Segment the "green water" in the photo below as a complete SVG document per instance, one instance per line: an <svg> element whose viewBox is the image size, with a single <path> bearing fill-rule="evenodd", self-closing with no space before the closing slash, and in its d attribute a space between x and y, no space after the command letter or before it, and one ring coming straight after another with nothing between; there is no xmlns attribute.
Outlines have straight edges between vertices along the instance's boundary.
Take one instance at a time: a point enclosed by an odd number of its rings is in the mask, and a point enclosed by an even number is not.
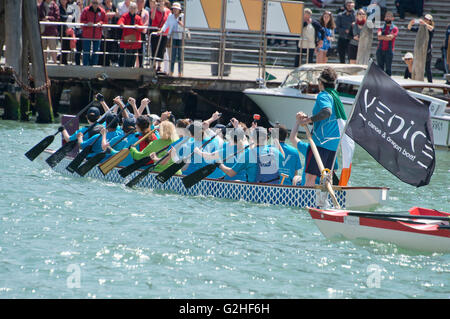
<svg viewBox="0 0 450 319"><path fill-rule="evenodd" d="M123 186L86 178L65 177L49 169L42 156L31 163L23 154L44 137L55 132L57 126L0 121L0 298L450 298L450 254L437 254L417 252L374 241L330 241L322 235L305 210L196 197L190 197L147 190L128 190ZM352 186L390 186L390 201L377 211L403 211L414 205L450 211L450 152L437 150L437 166L430 185L417 189L402 183L383 169L358 147L353 166ZM57 148L60 144L58 137L51 147Z"/></svg>

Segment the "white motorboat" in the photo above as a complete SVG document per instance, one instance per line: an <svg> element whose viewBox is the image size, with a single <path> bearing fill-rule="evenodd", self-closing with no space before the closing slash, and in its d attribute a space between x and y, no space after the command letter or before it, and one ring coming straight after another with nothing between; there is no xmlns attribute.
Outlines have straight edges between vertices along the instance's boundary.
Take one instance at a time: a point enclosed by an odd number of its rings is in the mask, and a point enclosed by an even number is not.
<svg viewBox="0 0 450 319"><path fill-rule="evenodd" d="M319 91L317 79L324 68L330 66L336 70L338 77L336 88L341 97L347 117L350 115L355 97L367 66L363 65L329 64L306 64L291 72L280 86L276 88L263 88L247 89L243 92L260 107L272 125L279 123L286 126L290 130L294 124L295 114L300 111L311 115ZM450 89L449 85L417 81L396 77L392 77L395 81L409 92L412 96L430 105L430 110L435 146L449 148L450 142L450 114L446 113Z"/></svg>

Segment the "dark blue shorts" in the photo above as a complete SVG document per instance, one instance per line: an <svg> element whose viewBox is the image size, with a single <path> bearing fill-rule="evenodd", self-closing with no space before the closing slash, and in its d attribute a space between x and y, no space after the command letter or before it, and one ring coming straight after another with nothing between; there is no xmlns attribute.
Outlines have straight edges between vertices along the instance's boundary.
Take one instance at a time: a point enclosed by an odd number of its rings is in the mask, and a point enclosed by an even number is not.
<svg viewBox="0 0 450 319"><path fill-rule="evenodd" d="M312 151L311 147L309 145L308 150L306 156L305 168L305 172L313 175L320 176L321 176L321 173L318 167L316 160ZM325 168L331 169L336 152L337 151L332 151L324 148L318 147L317 148L318 152L321 158L323 164Z"/></svg>

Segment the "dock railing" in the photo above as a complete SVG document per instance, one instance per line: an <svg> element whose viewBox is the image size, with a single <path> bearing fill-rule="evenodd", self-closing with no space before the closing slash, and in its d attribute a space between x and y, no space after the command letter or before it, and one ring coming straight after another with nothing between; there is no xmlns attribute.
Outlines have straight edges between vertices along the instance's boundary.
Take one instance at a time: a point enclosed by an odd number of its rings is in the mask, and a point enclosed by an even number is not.
<svg viewBox="0 0 450 319"><path fill-rule="evenodd" d="M258 80L266 80L265 66L292 69L296 66L294 62L299 56L297 45L299 38L256 33L241 32L237 31L228 32L198 30L192 28L182 32L181 64L187 63L211 66L211 76L221 78L230 74L232 66L247 67L258 70ZM53 39L59 41L56 50L44 49L45 54L56 52L59 56L56 62L57 66L67 63L82 65L83 46L81 41L98 41L99 49L95 53L99 57L97 65L104 66L124 66L123 61L126 57L132 55L136 56L136 63L130 67L137 66L147 68L156 68L156 62L163 62L170 65L172 52L169 38L164 57L160 59L151 55L159 48L152 48L151 37L158 35L157 28L153 27L110 24L98 24L94 25L69 22L52 22L40 21L41 26L58 26L59 36L40 36L44 39ZM144 30L140 41L130 40L121 40L121 29L131 29ZM85 38L81 37L83 27L102 28L102 39ZM119 42L138 42L142 44L142 49L135 51L120 50ZM295 41L295 48L282 45L275 49L267 44L271 41L280 42ZM76 47L68 48L69 41L77 41ZM73 35L68 36L64 30L70 29L74 30ZM166 72L170 69L166 64Z"/></svg>

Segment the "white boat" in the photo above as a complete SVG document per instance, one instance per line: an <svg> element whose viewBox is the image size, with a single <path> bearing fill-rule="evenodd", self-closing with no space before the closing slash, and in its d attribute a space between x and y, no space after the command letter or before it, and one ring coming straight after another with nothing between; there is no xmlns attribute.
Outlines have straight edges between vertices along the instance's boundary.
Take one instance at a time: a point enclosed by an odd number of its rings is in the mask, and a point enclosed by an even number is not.
<svg viewBox="0 0 450 319"><path fill-rule="evenodd" d="M392 214L356 212L343 210L326 210L311 208L308 209L313 220L324 236L330 239L344 238L349 240L366 239L389 243L393 243L400 247L421 251L434 252L450 252L450 214L434 210L416 207L409 209L410 215L403 215Z"/></svg>
<svg viewBox="0 0 450 319"><path fill-rule="evenodd" d="M206 196L274 205L278 205L301 208L308 207L329 207L332 203L331 198L327 192L320 189L320 187L309 187L282 185L264 184L260 184L206 178L187 190L182 182L182 176L173 176L165 183L161 183L156 179L157 173L150 173L135 186L147 189L167 191L183 195L200 196ZM388 187L334 187L336 197L341 207L355 209L370 209L385 203L388 199ZM120 167L115 168L106 175L103 175L98 166L88 172L85 176L109 182L124 184L139 174L143 170L139 170L123 179L118 172ZM52 169L62 174L75 177L79 176L75 173L70 173L66 168L69 163L73 160L73 157L66 157ZM46 150L46 154L52 154L53 150Z"/></svg>
<svg viewBox="0 0 450 319"><path fill-rule="evenodd" d="M263 88L247 89L243 92L262 109L272 126L278 123L286 126L290 131L294 124L295 113L302 111L307 114L311 114L319 91L317 79L324 68L330 66L336 70L338 77L336 88L341 97L346 114L350 116L353 102L367 66L363 65L329 64L306 64L291 72L280 86L276 88ZM449 101L423 93L430 92L430 88L435 93L443 93L437 96L449 99L450 85L439 84L416 81L399 77L392 77L395 81L409 92L413 97L430 104L430 110L435 146L450 148L450 114L445 112Z"/></svg>

